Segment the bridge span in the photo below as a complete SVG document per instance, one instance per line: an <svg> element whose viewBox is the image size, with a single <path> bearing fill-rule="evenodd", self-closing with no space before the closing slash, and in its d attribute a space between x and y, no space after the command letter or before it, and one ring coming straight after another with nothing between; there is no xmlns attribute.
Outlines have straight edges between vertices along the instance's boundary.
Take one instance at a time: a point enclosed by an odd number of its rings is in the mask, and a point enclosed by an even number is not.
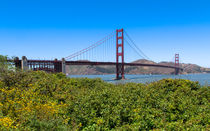
<svg viewBox="0 0 210 131"><path fill-rule="evenodd" d="M122 65L122 63L110 62L103 62L85 61L65 61L65 59L60 60L54 59L56 60L27 60L27 59L24 55L20 61L18 57L16 57L14 61L10 60L10 62L14 62L16 67L19 68L21 68L23 70L34 70L32 71L42 70L48 72L54 72L54 73L58 72L62 72L66 74L66 66L77 65L90 65L94 66L107 65L118 66ZM170 68L175 70L174 74L177 75L182 68L181 67L166 65L158 64L154 64L136 63L123 63L125 67L126 66L142 66L153 67Z"/></svg>
<svg viewBox="0 0 210 131"><path fill-rule="evenodd" d="M124 74L124 66L144 66L153 67L170 68L174 69L174 73L175 75L179 74L180 70L182 70L179 63L179 54L175 54L175 59L174 64L173 66L169 65L155 64L133 63L129 63L124 60L125 54L124 50L125 46L125 42L133 49L132 52L136 52L137 54L143 58L149 59L138 47L130 37L124 30L125 29L117 29L116 32L113 32L99 41L86 48L83 49L66 57L61 60L27 60L27 58L23 56L21 61L18 57L14 60L15 64L16 67L20 67L24 70L41 70L49 72L61 72L66 73L66 65L112 65L116 66L116 79L123 79L125 78ZM110 43L112 45L115 47L114 51L107 48L107 52L110 54L114 53L113 54L116 59L115 62L102 62L102 59L99 59L98 61L87 59L87 61L83 61L83 59L79 59L77 58L83 56L87 57L91 55L92 53L94 57L101 55L97 53L93 53L93 49L97 49L99 53L105 50L107 46L108 48ZM97 47L103 47L100 51ZM103 58L108 55L103 54ZM129 44L130 41L133 45ZM109 61L110 57L106 60ZM76 58L78 59L74 60L72 60ZM130 51L129 54L131 53Z"/></svg>

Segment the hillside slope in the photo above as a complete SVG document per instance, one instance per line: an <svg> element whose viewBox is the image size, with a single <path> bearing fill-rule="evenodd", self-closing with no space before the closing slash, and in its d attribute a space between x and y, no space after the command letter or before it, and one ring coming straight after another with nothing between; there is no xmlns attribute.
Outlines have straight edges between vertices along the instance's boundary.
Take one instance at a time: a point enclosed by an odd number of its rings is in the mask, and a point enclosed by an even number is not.
<svg viewBox="0 0 210 131"><path fill-rule="evenodd" d="M114 74L115 72L115 66L90 66L86 65L82 66L72 65L74 66L67 66L67 72L68 74L77 75L86 75L91 74L95 75L102 74ZM131 66L125 66L125 73L128 74L172 74L174 73L174 69L164 68L159 67L155 67ZM180 65L184 70L185 71L181 72L182 74L197 73L210 73L210 68L206 68L199 66L195 64L189 64L181 63ZM143 59L142 59L132 62L135 63L153 64L168 65L174 65L174 63L172 62L160 62L158 63L151 61Z"/></svg>

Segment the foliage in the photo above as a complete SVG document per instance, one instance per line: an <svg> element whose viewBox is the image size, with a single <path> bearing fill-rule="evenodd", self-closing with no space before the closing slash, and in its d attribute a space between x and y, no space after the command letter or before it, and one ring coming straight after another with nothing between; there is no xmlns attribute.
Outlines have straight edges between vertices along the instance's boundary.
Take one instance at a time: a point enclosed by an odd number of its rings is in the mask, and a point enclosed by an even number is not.
<svg viewBox="0 0 210 131"><path fill-rule="evenodd" d="M39 71L35 72L31 71L26 72L16 71L7 71L0 81L0 130L13 130L17 129L22 130L150 130L154 129L161 130L209 130L210 119L209 98L209 87L201 87L198 83L187 80L175 79L164 79L157 82L146 84L129 83L116 85L104 82L100 79L74 78L67 78L63 73L53 74L49 74Z"/></svg>
<svg viewBox="0 0 210 131"><path fill-rule="evenodd" d="M13 69L13 63L7 61L10 59L10 58L7 56L0 55L0 71L2 72L4 70ZM11 59L12 60L15 58L13 57Z"/></svg>
<svg viewBox="0 0 210 131"><path fill-rule="evenodd" d="M4 56L0 55L0 73L4 71L4 70L8 68L7 56Z"/></svg>

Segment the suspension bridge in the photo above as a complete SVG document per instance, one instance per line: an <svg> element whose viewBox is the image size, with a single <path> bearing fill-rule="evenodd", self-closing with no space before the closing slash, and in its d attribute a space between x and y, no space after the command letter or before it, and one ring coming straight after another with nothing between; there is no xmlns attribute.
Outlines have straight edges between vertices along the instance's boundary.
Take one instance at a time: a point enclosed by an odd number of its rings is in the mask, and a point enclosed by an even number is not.
<svg viewBox="0 0 210 131"><path fill-rule="evenodd" d="M127 62L128 60L132 58L132 53L136 54L139 58L150 60L150 59L135 43L128 34L127 32L122 29L117 29L117 30L108 35L102 39L93 44L88 47L74 53L66 57L62 58L62 60L33 60L31 59L29 60L24 56L21 61L17 56L14 61L16 67L22 68L24 70L41 70L49 72L61 72L66 73L66 66L75 65L104 65L113 66L113 64L116 68L116 78L117 80L121 79L125 79L125 71L124 73L125 66L144 66L153 67L170 68L174 69L174 73L175 75L179 74L180 70L182 70L179 63L179 54L175 54L175 56L174 65L152 64L139 63L131 62ZM132 49L126 52L127 48ZM125 54L129 56L125 57Z"/></svg>

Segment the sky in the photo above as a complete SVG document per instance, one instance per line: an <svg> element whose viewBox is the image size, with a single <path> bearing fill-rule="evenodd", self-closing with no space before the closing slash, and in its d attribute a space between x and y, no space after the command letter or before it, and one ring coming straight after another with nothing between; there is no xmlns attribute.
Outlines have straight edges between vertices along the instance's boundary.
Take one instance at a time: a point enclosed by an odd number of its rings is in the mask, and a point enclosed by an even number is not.
<svg viewBox="0 0 210 131"><path fill-rule="evenodd" d="M126 31L142 51L152 60L156 62L165 61L172 61L174 57L175 53L179 53L181 62L186 63L191 63L210 68L210 0L0 0L0 54L11 56L26 56L31 59L52 59L56 58L60 59L82 49L87 47L117 29L124 28ZM129 53L124 54L128 60L138 59L138 56L130 56ZM110 54L115 55L115 52L110 52Z"/></svg>

